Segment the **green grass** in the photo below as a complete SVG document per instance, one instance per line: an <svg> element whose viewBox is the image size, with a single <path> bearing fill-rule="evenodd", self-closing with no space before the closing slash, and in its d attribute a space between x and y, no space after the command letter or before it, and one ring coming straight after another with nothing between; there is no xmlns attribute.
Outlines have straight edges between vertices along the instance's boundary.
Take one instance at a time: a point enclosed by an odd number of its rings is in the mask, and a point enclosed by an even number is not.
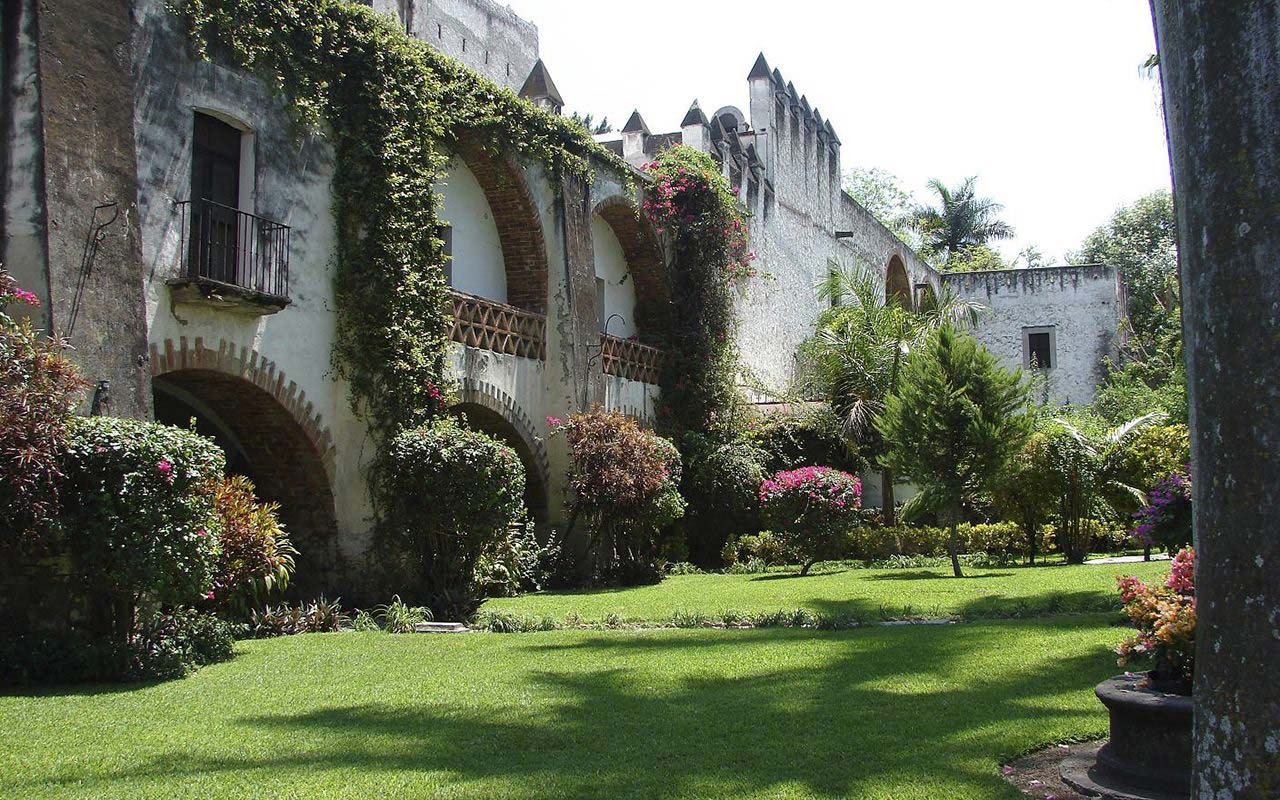
<svg viewBox="0 0 1280 800"><path fill-rule="evenodd" d="M1108 649L1122 637L1112 614L1045 619L822 632L795 630L652 630L619 632L563 631L526 635L392 636L376 633L321 634L243 643L235 660L166 684L0 695L0 728L8 734L0 755L0 796L18 798L566 798L1008 798L1019 797L998 775L999 763L1037 745L1105 731L1106 715L1090 688L1117 668Z"/></svg>
<svg viewBox="0 0 1280 800"><path fill-rule="evenodd" d="M1119 609L1114 577L1129 573L1147 579L1168 573L1168 562L1123 564L992 569L968 568L964 579L951 578L950 569L835 569L827 572L820 564L811 575L803 578L789 572L735 575L708 574L670 577L656 585L635 588L546 592L486 602L484 610L560 619L573 612L592 622L614 614L626 620L663 621L677 613L698 612L714 616L730 610L749 614L803 608L821 614L860 617L866 619L958 615L969 619Z"/></svg>

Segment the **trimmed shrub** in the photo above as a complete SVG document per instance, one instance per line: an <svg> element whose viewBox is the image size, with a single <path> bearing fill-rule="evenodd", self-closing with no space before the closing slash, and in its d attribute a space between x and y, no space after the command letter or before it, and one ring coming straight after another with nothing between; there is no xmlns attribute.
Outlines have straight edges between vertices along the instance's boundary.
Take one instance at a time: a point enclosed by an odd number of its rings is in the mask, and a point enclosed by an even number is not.
<svg viewBox="0 0 1280 800"><path fill-rule="evenodd" d="M761 562L765 567L794 563L799 559L798 555L789 548L783 537L771 531L761 531L760 533L741 536L726 543L723 553L723 558L727 567L748 563L754 560Z"/></svg>
<svg viewBox="0 0 1280 800"><path fill-rule="evenodd" d="M806 467L796 470L778 472L761 484L759 491L760 502L767 521L789 549L801 558L801 575L806 575L813 564L822 559L838 558L847 551L849 530L857 525L861 497L861 484L858 478L838 470L822 467Z"/></svg>
<svg viewBox="0 0 1280 800"><path fill-rule="evenodd" d="M511 527L523 517L524 468L514 450L497 439L467 427L453 418L444 418L399 434L387 445L375 490L381 500L380 535L413 575L427 603L440 619L467 619L483 599L477 568L482 555L510 536Z"/></svg>
<svg viewBox="0 0 1280 800"><path fill-rule="evenodd" d="M571 511L574 522L582 521L592 530L587 552L591 580L630 586L661 581L660 532L685 514L685 502L678 490L682 473L679 453L671 442L641 428L634 420L620 413L597 410L575 415L558 427L566 434L570 457L569 484L573 494Z"/></svg>
<svg viewBox="0 0 1280 800"><path fill-rule="evenodd" d="M135 607L141 602L161 606L186 604L213 598L212 586L217 555L215 502L212 487L224 470L224 454L213 441L190 431L154 423L104 417L73 419L64 464L65 478L63 504L58 526L75 575L89 591L91 630L123 640L132 632Z"/></svg>
<svg viewBox="0 0 1280 800"><path fill-rule="evenodd" d="M684 450L687 460L681 490L690 507L683 523L690 559L704 568L716 566L726 542L734 535L758 530L760 526L758 489L765 476L763 465L766 455L761 449L743 441L720 443L700 434L689 433L684 438Z"/></svg>
<svg viewBox="0 0 1280 800"><path fill-rule="evenodd" d="M261 503L255 495L253 483L243 476L233 476L220 481L215 488L215 506L218 519L218 554L213 583L213 590L216 601L225 608L243 611L274 591L284 591L294 571L294 558L297 554L277 517L278 503Z"/></svg>

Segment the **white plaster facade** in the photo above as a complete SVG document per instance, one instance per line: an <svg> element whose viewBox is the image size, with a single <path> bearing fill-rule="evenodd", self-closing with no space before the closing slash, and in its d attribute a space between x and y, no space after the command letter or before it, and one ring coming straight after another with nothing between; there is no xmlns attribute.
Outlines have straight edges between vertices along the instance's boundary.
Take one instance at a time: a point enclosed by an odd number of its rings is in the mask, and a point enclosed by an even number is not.
<svg viewBox="0 0 1280 800"><path fill-rule="evenodd" d="M451 162L445 181L437 186L442 206L439 218L450 225L449 244L451 259L449 267L450 283L455 289L503 303L507 302L506 275L500 238L493 214L484 192L473 174L459 158Z"/></svg>

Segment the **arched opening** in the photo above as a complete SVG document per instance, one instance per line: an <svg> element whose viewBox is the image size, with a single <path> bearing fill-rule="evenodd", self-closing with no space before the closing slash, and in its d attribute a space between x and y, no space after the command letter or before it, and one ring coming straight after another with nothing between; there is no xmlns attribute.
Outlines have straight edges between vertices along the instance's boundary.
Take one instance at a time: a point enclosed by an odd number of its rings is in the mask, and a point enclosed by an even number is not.
<svg viewBox="0 0 1280 800"><path fill-rule="evenodd" d="M446 244L453 257L449 266L455 285L459 290L541 314L546 312L548 288L548 263L539 214L520 167L510 155L490 153L476 146L464 143L459 146L444 185L438 188L443 194L442 222L447 223ZM478 287L481 291L465 288Z"/></svg>
<svg viewBox="0 0 1280 800"><path fill-rule="evenodd" d="M299 553L294 589L303 594L330 589L335 565L337 526L333 494L324 462L301 425L274 397L254 384L240 378L210 370L184 369L153 377L153 391L156 421L186 428L194 418L197 431L214 439L226 453L228 473L245 475L254 482L259 498L280 504L279 517Z"/></svg>
<svg viewBox="0 0 1280 800"><path fill-rule="evenodd" d="M625 308L629 301L634 309L630 323L623 333L616 320L609 327L609 334L636 338L649 345L664 346L671 318L670 293L662 251L652 227L625 198L615 196L602 201L595 209L592 219L593 243L597 279L606 280L602 324L614 310L626 317Z"/></svg>
<svg viewBox="0 0 1280 800"><path fill-rule="evenodd" d="M448 223L446 246L451 258L446 268L450 286L460 291L506 304L508 295L507 280L501 241L493 213L482 187L463 161L455 158L450 164L443 186L437 188L443 195L441 219Z"/></svg>
<svg viewBox="0 0 1280 800"><path fill-rule="evenodd" d="M908 310L912 310L911 284L903 260L896 254L890 258L886 272L885 281L885 299L886 305L895 305Z"/></svg>
<svg viewBox="0 0 1280 800"><path fill-rule="evenodd" d="M634 337L638 330L635 317L636 301L636 292L622 245L607 222L599 216L592 216L592 233L600 331L624 338Z"/></svg>
<svg viewBox="0 0 1280 800"><path fill-rule="evenodd" d="M525 506L537 526L544 526L549 519L548 492L542 471L530 445L515 426L499 413L479 403L464 402L453 406L452 413L465 420L474 430L481 431L504 442L516 452L525 470L526 477L525 496Z"/></svg>

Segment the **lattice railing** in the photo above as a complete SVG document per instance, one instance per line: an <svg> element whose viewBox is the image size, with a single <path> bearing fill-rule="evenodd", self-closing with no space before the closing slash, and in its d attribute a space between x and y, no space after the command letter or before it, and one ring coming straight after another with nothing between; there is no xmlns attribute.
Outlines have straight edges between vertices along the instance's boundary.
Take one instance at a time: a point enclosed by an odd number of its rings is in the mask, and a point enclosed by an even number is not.
<svg viewBox="0 0 1280 800"><path fill-rule="evenodd" d="M543 360L546 356L546 316L473 295L451 291L454 322L452 332L452 340L469 346L505 354Z"/></svg>
<svg viewBox="0 0 1280 800"><path fill-rule="evenodd" d="M602 334L603 367L605 373L653 385L658 383L665 355L662 350L633 340Z"/></svg>

